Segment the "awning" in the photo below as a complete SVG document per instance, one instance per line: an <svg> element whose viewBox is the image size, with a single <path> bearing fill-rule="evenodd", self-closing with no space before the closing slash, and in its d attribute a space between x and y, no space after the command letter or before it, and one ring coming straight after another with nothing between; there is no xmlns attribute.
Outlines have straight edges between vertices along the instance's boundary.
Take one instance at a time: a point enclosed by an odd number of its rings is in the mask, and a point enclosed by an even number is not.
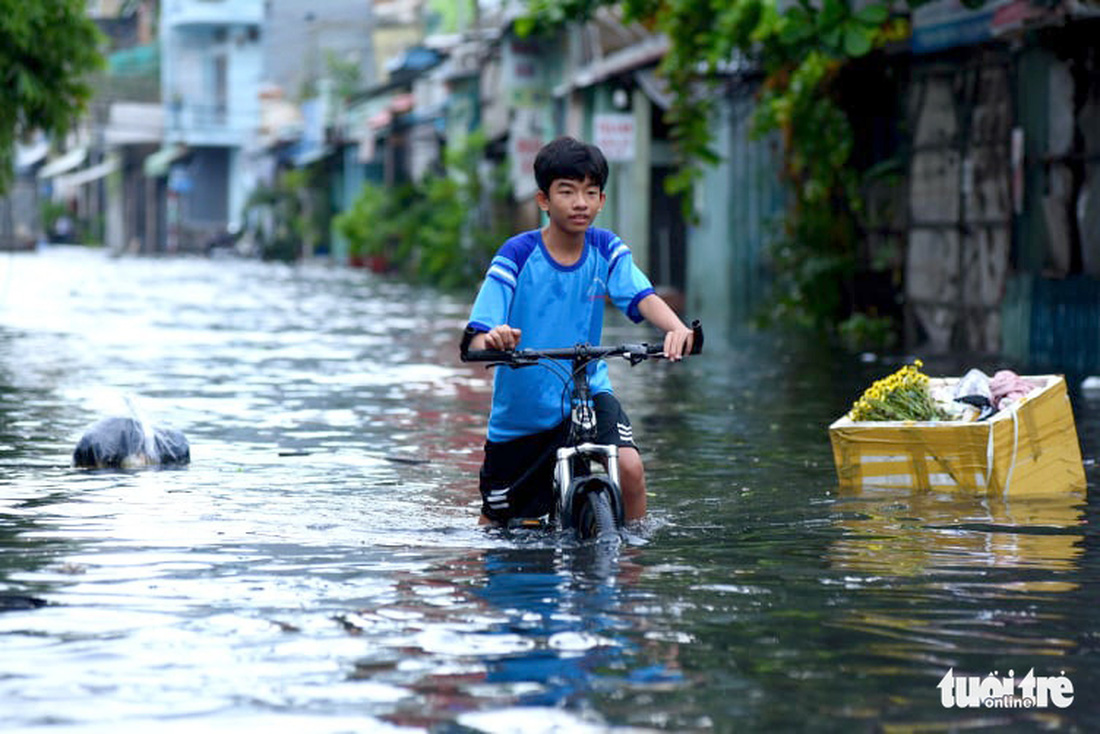
<svg viewBox="0 0 1100 734"><path fill-rule="evenodd" d="M373 130L381 130L387 127L393 121L393 114L388 110L383 110L383 111L371 116L367 121L368 126Z"/></svg>
<svg viewBox="0 0 1100 734"><path fill-rule="evenodd" d="M87 149L83 147L78 147L69 151L43 166L37 174L39 179L44 179L53 177L71 170L82 164L87 156Z"/></svg>
<svg viewBox="0 0 1100 734"><path fill-rule="evenodd" d="M670 49L668 38L658 34L595 61L577 70L570 79L554 88L553 93L555 97L564 97L575 90L590 87L616 75L657 63Z"/></svg>
<svg viewBox="0 0 1100 734"><path fill-rule="evenodd" d="M663 77L659 77L653 69L639 69L633 72L633 78L649 99L660 108L667 111L672 106L672 95L667 82Z"/></svg>
<svg viewBox="0 0 1100 734"><path fill-rule="evenodd" d="M128 102L114 102L110 105L107 124L103 131L104 137L103 141L107 148L135 145L160 145L164 137L164 110L163 105L156 103Z"/></svg>
<svg viewBox="0 0 1100 734"><path fill-rule="evenodd" d="M163 147L146 157L143 163L143 172L146 177L157 178L166 176L172 163L186 155L188 151L185 145L175 144Z"/></svg>
<svg viewBox="0 0 1100 734"><path fill-rule="evenodd" d="M44 141L39 141L30 145L15 144L15 168L20 171L27 169L36 164L47 156L49 149L49 144Z"/></svg>
<svg viewBox="0 0 1100 734"><path fill-rule="evenodd" d="M392 98L389 107L392 112L396 114L402 114L411 111L415 105L415 96L411 93L397 94Z"/></svg>
<svg viewBox="0 0 1100 734"><path fill-rule="evenodd" d="M300 144L298 149L295 153L293 159L293 164L297 167L304 167L321 160L327 156L332 152L330 146L317 144L307 145Z"/></svg>
<svg viewBox="0 0 1100 734"><path fill-rule="evenodd" d="M57 179L57 186L66 186L74 188L99 179L118 169L118 162L116 157L110 156L97 165L81 170L69 175L59 176Z"/></svg>

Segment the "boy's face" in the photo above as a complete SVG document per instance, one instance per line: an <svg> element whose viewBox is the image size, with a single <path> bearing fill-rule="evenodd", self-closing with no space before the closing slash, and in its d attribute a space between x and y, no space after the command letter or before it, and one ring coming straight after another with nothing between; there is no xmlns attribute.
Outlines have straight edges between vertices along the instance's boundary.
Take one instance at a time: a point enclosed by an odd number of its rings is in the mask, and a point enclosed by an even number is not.
<svg viewBox="0 0 1100 734"><path fill-rule="evenodd" d="M536 197L540 208L547 212L552 223L566 232L573 234L585 231L591 224L605 202L605 195L598 185L589 178L582 180L562 179L553 180L548 191L538 191Z"/></svg>

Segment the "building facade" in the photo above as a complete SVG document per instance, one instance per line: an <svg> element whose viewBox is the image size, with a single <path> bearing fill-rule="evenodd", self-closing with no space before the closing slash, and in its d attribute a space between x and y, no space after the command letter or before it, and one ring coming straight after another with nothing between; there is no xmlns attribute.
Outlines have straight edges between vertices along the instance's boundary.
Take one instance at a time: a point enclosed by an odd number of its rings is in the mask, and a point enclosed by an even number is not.
<svg viewBox="0 0 1100 734"><path fill-rule="evenodd" d="M263 0L163 0L160 19L161 71L161 93L165 116L163 146L146 164L146 176L165 179L166 250L200 250L227 231L238 228L245 201L256 180L247 154L260 125L260 86L262 78L261 35L265 17Z"/></svg>

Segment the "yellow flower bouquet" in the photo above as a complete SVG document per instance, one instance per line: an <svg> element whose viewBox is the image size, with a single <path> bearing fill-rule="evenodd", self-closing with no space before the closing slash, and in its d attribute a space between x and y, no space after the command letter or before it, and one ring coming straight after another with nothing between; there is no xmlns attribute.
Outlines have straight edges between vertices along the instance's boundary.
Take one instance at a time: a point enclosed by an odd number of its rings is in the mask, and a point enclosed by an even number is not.
<svg viewBox="0 0 1100 734"><path fill-rule="evenodd" d="M906 365L894 373L873 383L853 405L850 414L851 421L915 421L952 420L952 416L940 406L931 393L929 386L929 377L920 371L923 363L916 359L912 365Z"/></svg>

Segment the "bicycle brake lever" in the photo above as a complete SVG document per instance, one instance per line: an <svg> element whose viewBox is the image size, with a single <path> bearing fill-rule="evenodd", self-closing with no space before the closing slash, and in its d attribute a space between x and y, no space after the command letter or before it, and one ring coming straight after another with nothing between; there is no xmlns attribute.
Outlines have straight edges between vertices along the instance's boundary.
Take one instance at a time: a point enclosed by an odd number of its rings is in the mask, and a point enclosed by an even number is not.
<svg viewBox="0 0 1100 734"><path fill-rule="evenodd" d="M513 355L510 359L493 362L486 365L487 368L505 366L514 369L533 366L537 365L539 362L538 358L527 357L517 353L513 353Z"/></svg>
<svg viewBox="0 0 1100 734"><path fill-rule="evenodd" d="M651 358L659 358L663 357L662 348L657 346L646 343L625 345L626 348L622 356L633 366L641 362Z"/></svg>

